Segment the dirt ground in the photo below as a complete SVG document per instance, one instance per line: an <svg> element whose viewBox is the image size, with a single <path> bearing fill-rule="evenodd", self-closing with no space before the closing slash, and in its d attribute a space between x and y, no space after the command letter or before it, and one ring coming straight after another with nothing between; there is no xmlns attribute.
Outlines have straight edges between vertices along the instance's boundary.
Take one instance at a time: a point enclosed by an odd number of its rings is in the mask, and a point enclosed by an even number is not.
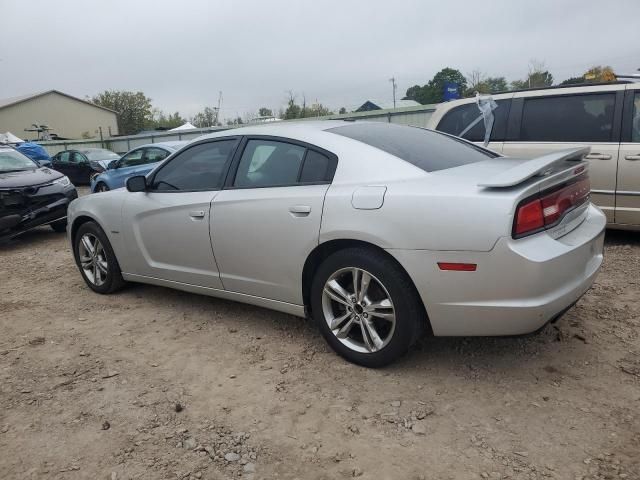
<svg viewBox="0 0 640 480"><path fill-rule="evenodd" d="M579 479L640 478L640 234L608 232L605 265L593 289L557 323L529 337L427 339L405 359L384 370L369 370L346 363L330 351L315 328L303 320L259 308L151 286L134 285L111 297L94 294L85 286L75 266L65 236L42 228L0 248L0 479L331 479L358 477L364 479Z"/></svg>

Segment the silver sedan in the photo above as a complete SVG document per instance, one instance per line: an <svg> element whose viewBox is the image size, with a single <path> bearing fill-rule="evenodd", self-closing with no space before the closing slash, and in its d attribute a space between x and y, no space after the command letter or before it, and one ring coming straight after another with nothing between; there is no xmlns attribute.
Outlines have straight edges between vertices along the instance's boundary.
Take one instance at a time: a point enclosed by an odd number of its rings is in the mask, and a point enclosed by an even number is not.
<svg viewBox="0 0 640 480"><path fill-rule="evenodd" d="M528 160L506 158L449 135L428 130L383 123L307 122L245 127L199 137L146 175L128 178L127 188L77 199L69 207L68 234L80 273L91 290L103 294L115 292L129 282L142 282L249 303L303 317L311 316L332 348L350 361L373 368L387 364L404 354L423 331L439 336L524 334L535 331L564 312L589 289L601 265L605 217L589 200L588 164L582 160L587 150L563 151Z"/></svg>

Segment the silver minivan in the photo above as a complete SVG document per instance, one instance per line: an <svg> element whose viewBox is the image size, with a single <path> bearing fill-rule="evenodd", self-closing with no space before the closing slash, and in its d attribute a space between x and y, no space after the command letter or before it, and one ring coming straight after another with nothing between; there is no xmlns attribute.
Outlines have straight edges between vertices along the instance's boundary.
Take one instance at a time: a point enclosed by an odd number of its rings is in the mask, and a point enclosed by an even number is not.
<svg viewBox="0 0 640 480"><path fill-rule="evenodd" d="M508 156L517 157L535 157L554 150L586 146L591 146L591 151L585 158L589 160L593 201L606 213L609 228L640 230L640 83L616 82L605 84L559 87L503 93L492 96L498 106L494 111L494 122L490 134L488 148ZM480 111L474 97L440 104L429 120L428 127L459 136L480 144L485 138L484 122L478 120Z"/></svg>

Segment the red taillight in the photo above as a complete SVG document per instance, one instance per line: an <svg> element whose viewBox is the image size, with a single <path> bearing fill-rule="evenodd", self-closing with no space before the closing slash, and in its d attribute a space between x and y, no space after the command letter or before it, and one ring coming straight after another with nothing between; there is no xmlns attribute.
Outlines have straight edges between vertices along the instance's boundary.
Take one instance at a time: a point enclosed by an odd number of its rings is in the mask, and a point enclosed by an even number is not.
<svg viewBox="0 0 640 480"><path fill-rule="evenodd" d="M517 238L551 227L560 221L567 212L589 200L590 182L586 174L558 188L542 194L536 198L528 200L518 206L515 217L513 236Z"/></svg>

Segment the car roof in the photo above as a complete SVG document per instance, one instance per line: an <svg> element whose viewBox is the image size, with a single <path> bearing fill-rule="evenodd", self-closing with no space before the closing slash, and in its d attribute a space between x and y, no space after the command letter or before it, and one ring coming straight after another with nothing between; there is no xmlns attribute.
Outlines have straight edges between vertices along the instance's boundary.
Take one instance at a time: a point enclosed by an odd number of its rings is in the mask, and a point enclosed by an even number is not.
<svg viewBox="0 0 640 480"><path fill-rule="evenodd" d="M302 120L298 121L278 122L263 123L254 125L242 126L240 127L207 134L197 138L197 140L202 140L212 138L241 135L266 135L288 137L296 137L302 134L310 134L325 131L332 128L349 124L350 122L342 120Z"/></svg>
<svg viewBox="0 0 640 480"><path fill-rule="evenodd" d="M186 140L181 141L175 141L159 142L141 145L134 148L129 151L137 150L141 148L158 147L171 149L176 150L190 142Z"/></svg>

